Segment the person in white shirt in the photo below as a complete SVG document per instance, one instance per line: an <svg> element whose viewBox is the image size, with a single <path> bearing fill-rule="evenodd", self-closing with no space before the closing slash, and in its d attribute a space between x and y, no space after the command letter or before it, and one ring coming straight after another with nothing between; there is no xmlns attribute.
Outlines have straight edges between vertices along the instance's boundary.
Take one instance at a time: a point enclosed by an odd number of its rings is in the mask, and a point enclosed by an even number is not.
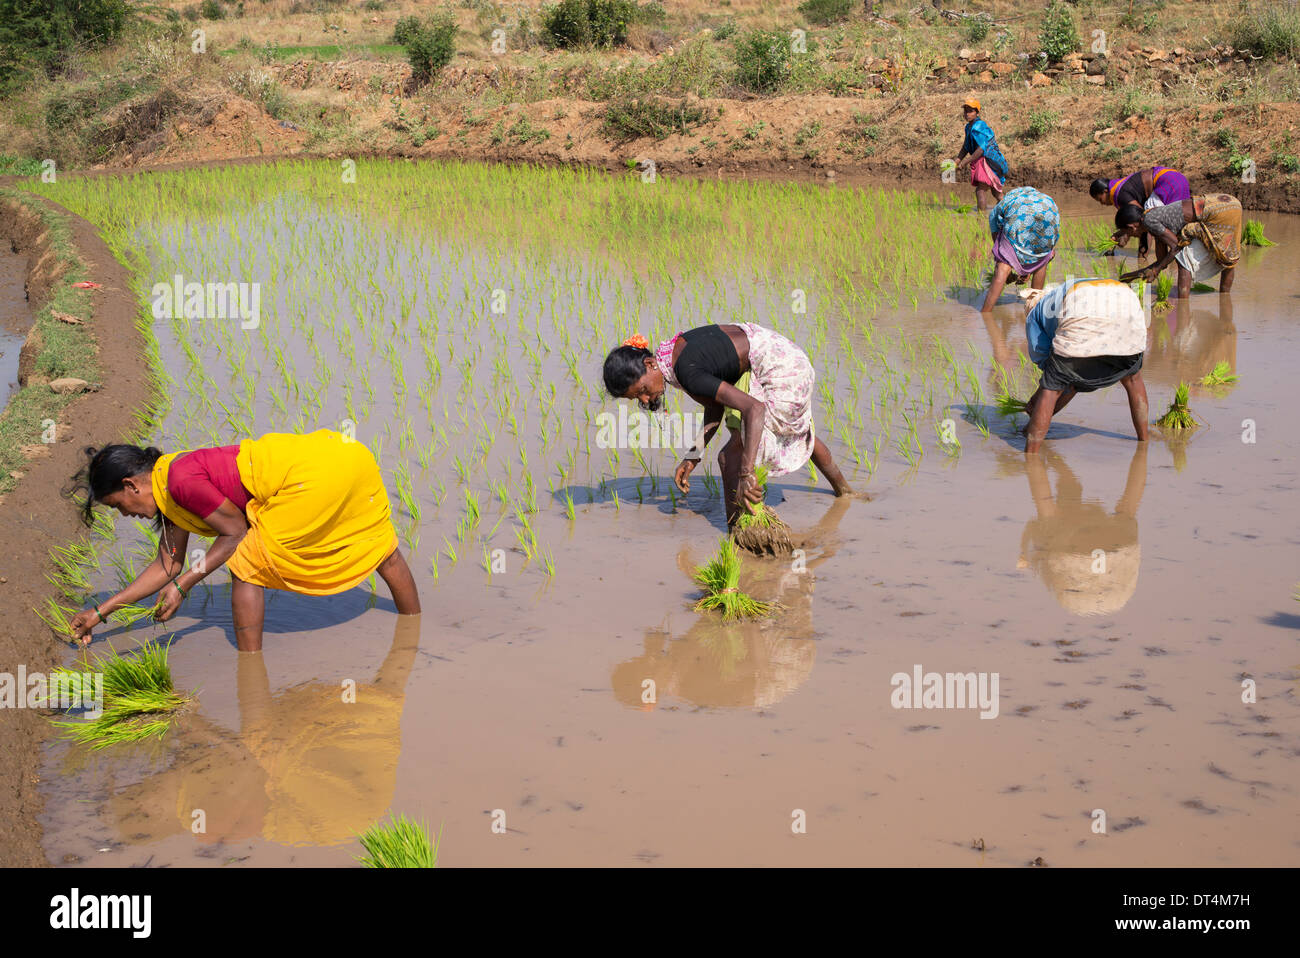
<svg viewBox="0 0 1300 958"><path fill-rule="evenodd" d="M1043 370L1039 386L1028 402L1027 454L1038 453L1054 414L1064 408L1077 392L1092 392L1120 382L1125 388L1138 441L1148 440L1148 399L1141 373L1147 336L1145 316L1136 293L1128 285L1112 279L1090 278L1073 280L1044 292L1032 289L1023 294L1030 309L1025 320L1030 359Z"/></svg>

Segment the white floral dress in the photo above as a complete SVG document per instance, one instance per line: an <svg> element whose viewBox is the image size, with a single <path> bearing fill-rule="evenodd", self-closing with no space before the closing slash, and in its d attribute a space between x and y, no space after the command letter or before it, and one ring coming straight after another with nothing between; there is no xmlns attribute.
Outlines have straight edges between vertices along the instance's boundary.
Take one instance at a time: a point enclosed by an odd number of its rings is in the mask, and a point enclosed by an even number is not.
<svg viewBox="0 0 1300 958"><path fill-rule="evenodd" d="M766 466L772 476L785 475L801 468L811 457L815 439L812 411L815 372L805 352L784 336L754 323L739 323L749 342L750 377L747 392L765 405L764 425L755 459L755 466ZM681 389L672 368L672 352L678 336L659 343L654 351L656 363L669 385ZM742 441L748 443L749 439L744 436L742 418Z"/></svg>

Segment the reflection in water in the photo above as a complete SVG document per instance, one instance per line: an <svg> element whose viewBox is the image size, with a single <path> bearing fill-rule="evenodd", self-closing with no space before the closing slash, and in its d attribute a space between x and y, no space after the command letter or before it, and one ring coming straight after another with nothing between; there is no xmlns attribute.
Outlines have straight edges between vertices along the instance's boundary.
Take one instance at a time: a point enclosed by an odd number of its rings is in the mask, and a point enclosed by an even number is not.
<svg viewBox="0 0 1300 958"><path fill-rule="evenodd" d="M1140 562L1137 514L1146 482L1148 443L1137 443L1130 463L1125 490L1111 515L1098 500L1085 501L1081 484L1059 455L1050 457L1057 474L1057 493L1053 497L1045 455L1026 457L1026 471L1038 516L1027 523L1021 541L1019 568L1029 567L1043 580L1063 608L1078 615L1098 615L1118 612L1136 591Z"/></svg>
<svg viewBox="0 0 1300 958"><path fill-rule="evenodd" d="M615 666L610 677L616 698L625 705L650 710L654 704L643 702L644 680L653 679L656 699L667 695L704 707L763 708L780 701L804 683L812 671L816 655L811 599L815 586L812 570L837 552L835 531L851 499L847 496L836 499L820 522L804 539L804 551L821 548L820 556L807 560L803 572L784 560L745 560L743 586L765 598L774 594L782 609L770 620L725 624L714 614L702 614L684 637L676 639L660 628L648 631L641 655ZM678 556L679 569L691 576L696 565L685 546Z"/></svg>
<svg viewBox="0 0 1300 958"><path fill-rule="evenodd" d="M1195 297L1188 299L1175 299L1173 308L1152 319L1144 365L1144 377L1150 381L1175 386L1180 382L1195 383L1211 372L1218 362L1227 361L1235 373L1237 369L1236 345L1237 333L1233 319L1231 296ZM1217 300L1218 310L1192 307L1204 300Z"/></svg>
<svg viewBox="0 0 1300 958"><path fill-rule="evenodd" d="M272 694L262 653L241 653L236 657L240 729L237 736L197 715L184 728L170 768L116 793L111 800L113 817L125 842L152 843L167 835L191 830L195 810L202 810L206 831L195 836L199 842L212 843L258 837L283 844L328 846L348 842L384 815L391 803L395 785L405 687L420 645L420 616L397 616L393 643L372 684L357 684L353 701L346 701L343 684L307 683Z"/></svg>

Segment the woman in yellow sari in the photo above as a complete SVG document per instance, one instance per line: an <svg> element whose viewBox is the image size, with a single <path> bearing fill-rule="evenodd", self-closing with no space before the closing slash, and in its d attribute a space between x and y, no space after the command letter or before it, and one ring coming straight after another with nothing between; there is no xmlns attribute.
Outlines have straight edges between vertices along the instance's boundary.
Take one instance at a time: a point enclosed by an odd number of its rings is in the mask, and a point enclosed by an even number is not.
<svg viewBox="0 0 1300 958"><path fill-rule="evenodd" d="M413 576L400 552L380 471L367 447L336 432L321 430L305 435L271 433L230 446L163 455L159 449L126 445L87 449L89 464L78 477L85 492L84 519L90 525L94 502L117 509L122 515L154 519L160 534L158 556L131 584L104 602L77 615L70 624L74 638L89 644L92 630L115 609L161 591L156 618L170 619L193 587L222 565L228 565L232 580L232 607L237 649L261 651L266 587L313 595L335 594L351 589L376 571L389 587L399 614L417 614L421 610ZM190 534L214 538L206 554L185 565Z"/></svg>

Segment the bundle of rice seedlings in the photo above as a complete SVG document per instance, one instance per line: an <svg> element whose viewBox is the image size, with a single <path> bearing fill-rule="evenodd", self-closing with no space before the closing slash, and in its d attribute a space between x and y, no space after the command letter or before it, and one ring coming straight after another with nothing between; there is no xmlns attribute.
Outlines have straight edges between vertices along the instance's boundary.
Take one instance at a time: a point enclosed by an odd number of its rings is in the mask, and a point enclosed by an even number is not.
<svg viewBox="0 0 1300 958"><path fill-rule="evenodd" d="M1211 372L1201 379L1202 386L1214 387L1223 386L1237 382L1239 377L1231 371L1231 366L1225 359L1217 363Z"/></svg>
<svg viewBox="0 0 1300 958"><path fill-rule="evenodd" d="M695 611L720 610L724 620L764 617L775 611L775 604L762 602L740 591L738 587L740 559L730 538L723 538L717 555L713 560L697 569L694 578L707 592L695 605Z"/></svg>
<svg viewBox="0 0 1300 958"><path fill-rule="evenodd" d="M1103 225L1094 229L1089 235L1086 241L1086 247L1092 252L1099 255L1109 255L1117 248L1117 244L1110 230Z"/></svg>
<svg viewBox="0 0 1300 958"><path fill-rule="evenodd" d="M1277 245L1265 237L1261 221L1247 220L1243 227L1241 244L1265 247Z"/></svg>
<svg viewBox="0 0 1300 958"><path fill-rule="evenodd" d="M159 606L144 606L136 604L127 604L109 613L108 617L114 621L127 625L131 625L142 619L155 617Z"/></svg>
<svg viewBox="0 0 1300 958"><path fill-rule="evenodd" d="M102 711L96 719L56 720L51 723L63 731L68 739L98 750L112 745L163 737L173 720L195 702L193 696L175 692L168 662L169 645L148 645L129 656L119 655L112 647L104 654L87 654L78 669L58 668L51 675L52 688L59 681L73 682L86 673L102 675Z"/></svg>
<svg viewBox="0 0 1300 958"><path fill-rule="evenodd" d="M356 860L366 868L432 868L437 866L437 850L439 842L432 839L426 826L398 814L387 824L376 823L359 836L359 840L366 854Z"/></svg>
<svg viewBox="0 0 1300 958"><path fill-rule="evenodd" d="M1169 298L1173 287L1173 281L1170 274L1162 272L1158 277L1155 284L1155 302L1152 307L1154 311L1164 311L1170 308Z"/></svg>
<svg viewBox="0 0 1300 958"><path fill-rule="evenodd" d="M1176 390L1173 401L1166 413L1155 423L1162 428L1176 432L1197 427L1197 423L1188 406L1189 388L1187 384L1181 382Z"/></svg>
<svg viewBox="0 0 1300 958"><path fill-rule="evenodd" d="M793 550L789 527L775 512L772 508L761 502L753 507L753 511L741 511L730 533L736 544L750 552L759 555L785 556L791 554ZM760 466L755 470L755 479L764 495L769 472L767 468Z"/></svg>
<svg viewBox="0 0 1300 958"><path fill-rule="evenodd" d="M1209 284L1202 282L1194 282L1191 287L1191 292L1199 293L1210 292L1215 292L1214 287Z"/></svg>
<svg viewBox="0 0 1300 958"><path fill-rule="evenodd" d="M1004 383L994 398L995 407L1000 415L1005 418L1009 418L1021 413L1028 414L1027 401L1014 397Z"/></svg>

